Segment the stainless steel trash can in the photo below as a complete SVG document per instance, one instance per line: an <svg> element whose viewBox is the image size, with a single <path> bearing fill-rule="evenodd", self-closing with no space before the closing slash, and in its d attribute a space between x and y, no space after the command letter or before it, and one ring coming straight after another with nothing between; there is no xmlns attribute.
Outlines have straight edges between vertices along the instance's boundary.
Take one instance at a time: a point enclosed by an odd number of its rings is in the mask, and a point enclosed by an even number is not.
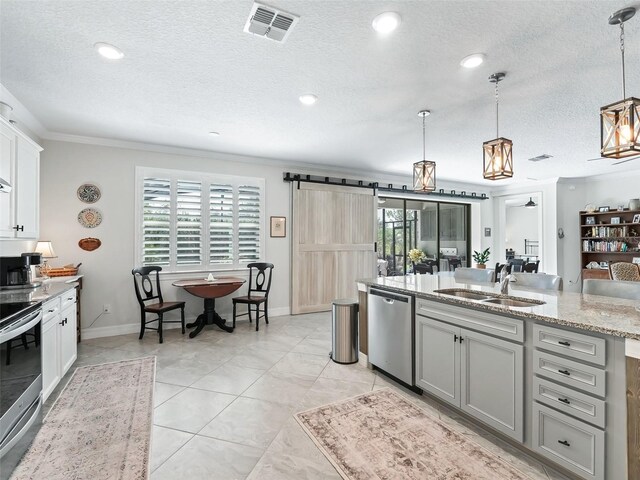
<svg viewBox="0 0 640 480"><path fill-rule="evenodd" d="M332 360L337 363L344 364L350 364L358 362L358 312L359 306L357 301L349 299L340 299L332 301L332 351L330 355Z"/></svg>

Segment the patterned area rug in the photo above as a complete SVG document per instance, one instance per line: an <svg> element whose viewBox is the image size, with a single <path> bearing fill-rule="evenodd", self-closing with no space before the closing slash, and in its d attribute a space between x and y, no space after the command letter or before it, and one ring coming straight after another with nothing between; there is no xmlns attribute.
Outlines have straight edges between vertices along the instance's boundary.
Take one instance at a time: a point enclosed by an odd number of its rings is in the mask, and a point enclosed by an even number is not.
<svg viewBox="0 0 640 480"><path fill-rule="evenodd" d="M155 368L155 356L139 359L78 368L50 411L29 450L12 476L12 480L54 479L67 480L71 479L96 480L102 479L139 480L148 478L150 442L152 423Z"/></svg>
<svg viewBox="0 0 640 480"><path fill-rule="evenodd" d="M344 479L355 480L388 479L443 480L447 479L464 480L530 480L530 478L474 442L469 440L420 408L389 389L383 389L296 414L296 418L303 428L334 466Z"/></svg>

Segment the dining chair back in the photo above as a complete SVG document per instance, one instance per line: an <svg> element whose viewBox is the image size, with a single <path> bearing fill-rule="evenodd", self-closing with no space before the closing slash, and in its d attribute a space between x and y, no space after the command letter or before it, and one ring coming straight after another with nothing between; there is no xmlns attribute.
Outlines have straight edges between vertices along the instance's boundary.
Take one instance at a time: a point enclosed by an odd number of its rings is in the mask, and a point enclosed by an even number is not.
<svg viewBox="0 0 640 480"><path fill-rule="evenodd" d="M530 273L538 273L538 270L540 261L538 260L535 262L529 262L523 265L522 270L523 272Z"/></svg>
<svg viewBox="0 0 640 480"><path fill-rule="evenodd" d="M433 268L432 266L427 264L428 263L416 263L414 267L414 273L419 274L433 274Z"/></svg>
<svg viewBox="0 0 640 480"><path fill-rule="evenodd" d="M512 267L510 263L504 264L502 264L498 262L497 261L494 271L494 277L495 282L499 282L500 280L500 274L503 268L506 266L506 273L510 275Z"/></svg>
<svg viewBox="0 0 640 480"><path fill-rule="evenodd" d="M237 317L248 315L250 324L252 321L252 306L255 307L256 319L256 331L259 331L259 319L264 318L266 323L269 324L268 317L268 298L271 285L272 273L274 266L272 263L260 262L256 262L246 265L249 269L249 277L248 292L246 296L235 297L232 299L233 307L233 327L235 328ZM237 304L247 304L247 313L236 315ZM260 307L262 304L262 317Z"/></svg>
<svg viewBox="0 0 640 480"><path fill-rule="evenodd" d="M185 334L185 318L184 314L185 302L164 302L160 284L159 272L163 269L159 266L147 266L133 269L132 274L134 278L134 284L136 296L141 309L141 326L139 339L142 339L146 328L157 331L159 335L159 343L163 343L163 323L181 323L182 333ZM164 313L177 309L181 310L181 320L164 320ZM158 315L157 317L150 320L145 319L147 313ZM148 327L147 324L158 321L157 327Z"/></svg>
<svg viewBox="0 0 640 480"><path fill-rule="evenodd" d="M449 263L449 267L450 271L456 271L456 269L461 267L461 260L458 258L449 258L448 261Z"/></svg>
<svg viewBox="0 0 640 480"><path fill-rule="evenodd" d="M476 268L460 267L455 270L454 274L454 278L457 283L490 283L494 282L494 270L490 269L482 269Z"/></svg>
<svg viewBox="0 0 640 480"><path fill-rule="evenodd" d="M563 289L563 282L561 276L539 273L512 273L512 282L517 286L542 290L554 290L559 291Z"/></svg>
<svg viewBox="0 0 640 480"><path fill-rule="evenodd" d="M596 295L636 300L640 300L640 282L628 281L623 281L600 279L585 279L583 282L583 294Z"/></svg>
<svg viewBox="0 0 640 480"><path fill-rule="evenodd" d="M618 262L614 263L611 263L609 267L610 271L610 276L612 280L625 281L640 281L640 271L638 265L634 263L626 262Z"/></svg>
<svg viewBox="0 0 640 480"><path fill-rule="evenodd" d="M515 273L516 272L522 272L525 262L525 260L521 259L513 259L508 262L511 266L511 271Z"/></svg>

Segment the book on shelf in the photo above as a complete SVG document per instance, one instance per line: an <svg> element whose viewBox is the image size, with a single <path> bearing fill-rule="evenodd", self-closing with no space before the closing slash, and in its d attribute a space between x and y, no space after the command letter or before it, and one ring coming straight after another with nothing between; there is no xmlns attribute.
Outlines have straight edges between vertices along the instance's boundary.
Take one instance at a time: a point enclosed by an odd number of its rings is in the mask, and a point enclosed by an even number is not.
<svg viewBox="0 0 640 480"><path fill-rule="evenodd" d="M603 241L587 240L583 240L583 246L582 250L585 252L626 252L630 250L627 243L623 241Z"/></svg>
<svg viewBox="0 0 640 480"><path fill-rule="evenodd" d="M591 229L591 237L603 237L607 238L614 237L629 237L629 228L626 226L619 227L597 226L593 226Z"/></svg>

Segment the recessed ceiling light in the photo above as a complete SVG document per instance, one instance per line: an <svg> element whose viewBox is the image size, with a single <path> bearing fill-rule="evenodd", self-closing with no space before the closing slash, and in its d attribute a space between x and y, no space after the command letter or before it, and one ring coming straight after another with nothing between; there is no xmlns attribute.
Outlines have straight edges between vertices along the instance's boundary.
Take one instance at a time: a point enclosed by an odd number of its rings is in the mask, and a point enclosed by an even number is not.
<svg viewBox="0 0 640 480"><path fill-rule="evenodd" d="M220 136L220 133L216 131L210 131L209 134L211 136L216 137Z"/></svg>
<svg viewBox="0 0 640 480"><path fill-rule="evenodd" d="M112 45L103 42L99 42L93 45L96 50L97 50L99 54L106 58L110 60L118 60L124 58L124 53L118 48Z"/></svg>
<svg viewBox="0 0 640 480"><path fill-rule="evenodd" d="M299 96L299 101L305 105L311 105L315 104L318 98L316 95L312 94L304 94Z"/></svg>
<svg viewBox="0 0 640 480"><path fill-rule="evenodd" d="M476 68L484 62L485 55L481 53L475 53L465 57L461 60L460 65L466 68Z"/></svg>
<svg viewBox="0 0 640 480"><path fill-rule="evenodd" d="M388 34L394 31L398 27L401 22L401 18L399 14L395 12L383 12L375 17L372 22L372 26L375 31L381 34Z"/></svg>

